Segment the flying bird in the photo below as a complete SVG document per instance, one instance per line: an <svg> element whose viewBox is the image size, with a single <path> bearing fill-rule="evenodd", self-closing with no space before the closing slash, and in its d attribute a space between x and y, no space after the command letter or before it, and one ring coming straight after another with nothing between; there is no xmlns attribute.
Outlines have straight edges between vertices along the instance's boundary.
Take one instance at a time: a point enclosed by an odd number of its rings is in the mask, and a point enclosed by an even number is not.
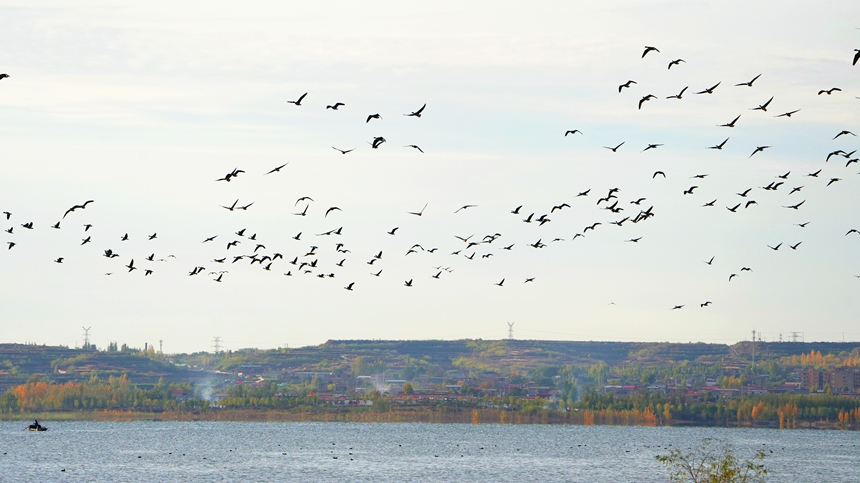
<svg viewBox="0 0 860 483"><path fill-rule="evenodd" d="M834 87L828 90L820 90L818 93L818 95L825 94L825 93L831 96L832 92L837 91L841 92L841 89L837 87Z"/></svg>
<svg viewBox="0 0 860 483"><path fill-rule="evenodd" d="M646 54L647 54L652 51L660 52L656 47L646 46L645 45L645 49L642 55L642 58L644 58Z"/></svg>
<svg viewBox="0 0 860 483"><path fill-rule="evenodd" d="M266 174L266 175L271 174L276 172L280 172L280 170L288 164L290 163L288 162L287 162L273 169L267 173Z"/></svg>
<svg viewBox="0 0 860 483"><path fill-rule="evenodd" d="M805 200L802 201L794 205L787 206L783 205L784 208L788 208L796 210L798 210L801 205L805 203Z"/></svg>
<svg viewBox="0 0 860 483"><path fill-rule="evenodd" d="M411 117L421 117L421 113L422 113L426 106L426 102L420 109L409 114L404 114L404 116Z"/></svg>
<svg viewBox="0 0 860 483"><path fill-rule="evenodd" d="M339 110L337 109L341 106L344 106L345 104L340 102L336 102L335 104L326 106L326 109Z"/></svg>
<svg viewBox="0 0 860 483"><path fill-rule="evenodd" d="M666 176L665 173L662 171L658 171L660 170L656 171L655 171L652 176L652 179L656 178L657 175L662 175L664 178L665 180Z"/></svg>
<svg viewBox="0 0 860 483"><path fill-rule="evenodd" d="M668 96L667 99L671 99L673 98L678 99L682 99L682 96L689 86L685 86L677 95Z"/></svg>
<svg viewBox="0 0 860 483"><path fill-rule="evenodd" d="M860 61L860 49L854 49L856 53L855 54L853 58L852 65L856 65L858 61L859 59Z"/></svg>
<svg viewBox="0 0 860 483"><path fill-rule="evenodd" d="M838 138L843 135L849 135L849 134L856 137L856 134L846 130L843 130L834 137L833 140L837 139Z"/></svg>
<svg viewBox="0 0 860 483"><path fill-rule="evenodd" d="M366 123L368 123L372 119L382 119L380 115L381 114L375 113L377 114L372 114L367 116Z"/></svg>
<svg viewBox="0 0 860 483"><path fill-rule="evenodd" d="M745 82L741 83L735 85L737 86L745 86L752 87L753 82L759 78L762 74L756 75L753 79L748 82Z"/></svg>
<svg viewBox="0 0 860 483"><path fill-rule="evenodd" d="M428 204L429 203L425 203L424 207L418 212L407 212L407 214L411 214L417 216L422 216L423 212L426 208Z"/></svg>
<svg viewBox="0 0 860 483"><path fill-rule="evenodd" d="M759 146L755 148L755 149L752 153L748 158L750 158L755 154L764 150L765 149L772 147L770 146Z"/></svg>
<svg viewBox="0 0 860 483"><path fill-rule="evenodd" d="M726 143L729 139L730 138L726 138L723 142L714 146L709 147L709 149L714 149L721 150Z"/></svg>
<svg viewBox="0 0 860 483"><path fill-rule="evenodd" d="M638 107L641 111L641 107L643 103L652 99L656 98L657 97L651 94L648 94L640 99L638 106Z"/></svg>
<svg viewBox="0 0 860 483"><path fill-rule="evenodd" d="M238 177L239 173L243 173L246 171L236 168L234 168L231 172L226 174L223 178L216 179L216 181L223 181L230 182L232 178Z"/></svg>
<svg viewBox="0 0 860 483"><path fill-rule="evenodd" d="M767 108L770 103L773 99L773 95L768 101L763 104L762 104L755 108L750 108L750 110L761 110L765 112L767 111Z"/></svg>
<svg viewBox="0 0 860 483"><path fill-rule="evenodd" d="M478 205L463 205L463 206L457 209L454 213L456 213L462 210L464 210L468 208L475 207Z"/></svg>
<svg viewBox="0 0 860 483"><path fill-rule="evenodd" d="M344 154L348 153L354 150L356 148L354 148L348 150L344 150L337 148L333 146L332 147L332 148Z"/></svg>
<svg viewBox="0 0 860 483"><path fill-rule="evenodd" d="M655 149L660 146L663 146L663 144L648 144L648 145L642 152L652 149Z"/></svg>
<svg viewBox="0 0 860 483"><path fill-rule="evenodd" d="M292 103L296 105L296 106L300 106L302 101L305 97L307 94L307 92L303 94L296 100L294 101L287 101L288 103Z"/></svg>
<svg viewBox="0 0 860 483"><path fill-rule="evenodd" d="M727 124L719 125L719 127L728 127L732 128L735 127L735 124L737 121L741 116L742 115L738 115L737 117Z"/></svg>
<svg viewBox="0 0 860 483"><path fill-rule="evenodd" d="M670 68L674 65L679 65L679 63L684 62L684 63L686 62L682 59L675 59L677 60L670 61L668 65L667 70L672 69Z"/></svg>
<svg viewBox="0 0 860 483"><path fill-rule="evenodd" d="M326 212L324 216L324 218L327 217L327 216L330 212L335 210L342 211L339 207L333 206L335 207L330 207Z"/></svg>
<svg viewBox="0 0 860 483"><path fill-rule="evenodd" d="M424 153L424 152L419 146L412 144L411 145L407 145L403 147L411 147L418 150L419 152Z"/></svg>
<svg viewBox="0 0 860 483"><path fill-rule="evenodd" d="M697 92L694 94L712 94L715 88L716 89L721 83L721 81L709 88L704 89L703 91Z"/></svg>
<svg viewBox="0 0 860 483"><path fill-rule="evenodd" d="M790 111L773 117L790 117L797 112L798 112L802 109L796 109L798 110Z"/></svg>
<svg viewBox="0 0 860 483"><path fill-rule="evenodd" d="M631 84L636 84L636 82L632 80L628 80L628 81L620 85L619 84L618 90L619 94L621 92L623 88L630 88L631 86Z"/></svg>
<svg viewBox="0 0 860 483"><path fill-rule="evenodd" d="M91 203L95 201L93 200L88 200L82 204L78 205L75 205L68 209L63 216L64 219L69 213L73 212L78 209L85 209L89 203ZM11 215L11 214L7 212L3 212L7 214L7 218L8 220Z"/></svg>
<svg viewBox="0 0 860 483"><path fill-rule="evenodd" d="M612 151L613 152L617 152L618 148L619 148L626 142L623 142L614 147L603 146L603 147Z"/></svg>
<svg viewBox="0 0 860 483"><path fill-rule="evenodd" d="M572 130L567 130L564 135L565 135L565 137L569 134L573 134L577 133L582 134L582 133L580 130L576 129Z"/></svg>

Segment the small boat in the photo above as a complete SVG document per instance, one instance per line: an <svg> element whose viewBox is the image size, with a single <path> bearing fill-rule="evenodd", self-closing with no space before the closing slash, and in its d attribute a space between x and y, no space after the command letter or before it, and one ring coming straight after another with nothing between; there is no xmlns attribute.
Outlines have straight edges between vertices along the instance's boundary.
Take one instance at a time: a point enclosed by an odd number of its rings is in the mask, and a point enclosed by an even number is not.
<svg viewBox="0 0 860 483"><path fill-rule="evenodd" d="M34 424L29 425L26 429L30 431L46 431L49 429L48 428L39 424L37 420L35 420Z"/></svg>

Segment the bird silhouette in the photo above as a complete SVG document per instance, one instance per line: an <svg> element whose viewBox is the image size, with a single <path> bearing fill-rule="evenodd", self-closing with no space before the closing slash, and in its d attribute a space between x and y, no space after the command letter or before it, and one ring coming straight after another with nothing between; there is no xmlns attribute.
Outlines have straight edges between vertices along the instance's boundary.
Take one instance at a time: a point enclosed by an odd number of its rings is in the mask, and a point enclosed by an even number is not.
<svg viewBox="0 0 860 483"><path fill-rule="evenodd" d="M266 173L266 175L271 174L276 172L280 172L280 170L288 164L290 164L287 162L273 169Z"/></svg>
<svg viewBox="0 0 860 483"><path fill-rule="evenodd" d="M750 158L754 155L759 152L761 152L765 149L772 147L770 146L759 146L755 148L755 149L748 158Z"/></svg>
<svg viewBox="0 0 860 483"><path fill-rule="evenodd" d="M724 141L714 146L709 147L709 149L713 149L722 150L723 147L729 139L730 138L726 138Z"/></svg>
<svg viewBox="0 0 860 483"><path fill-rule="evenodd" d="M326 109L338 110L339 107L344 106L345 106L345 104L340 102L336 102L335 104L326 106Z"/></svg>
<svg viewBox="0 0 860 483"><path fill-rule="evenodd" d="M88 200L82 204L79 205L75 205L70 208L64 213L63 218L64 218L69 214L73 212L78 209L85 209L89 203L91 203L95 201L93 200ZM11 215L11 214L7 212L3 212L7 214L7 218L8 220Z"/></svg>
<svg viewBox="0 0 860 483"><path fill-rule="evenodd" d="M426 106L426 102L420 109L409 114L404 114L404 116L411 117L421 117L421 115Z"/></svg>
<svg viewBox="0 0 860 483"><path fill-rule="evenodd" d="M760 74L756 76L751 80L750 81L737 84L735 85L738 86L745 86L752 87L753 83L763 74Z"/></svg>
<svg viewBox="0 0 860 483"><path fill-rule="evenodd" d="M332 148L344 154L348 153L354 150L356 148L354 148L348 150L344 150L337 148L333 146L332 147Z"/></svg>
<svg viewBox="0 0 860 483"><path fill-rule="evenodd" d="M419 146L412 144L411 145L407 145L403 147L412 147L412 148L416 149L423 154L424 152Z"/></svg>
<svg viewBox="0 0 860 483"><path fill-rule="evenodd" d="M617 152L618 148L619 148L626 142L623 142L614 147L610 147L604 146L603 147L612 151L613 152Z"/></svg>
<svg viewBox="0 0 860 483"><path fill-rule="evenodd" d="M834 140L844 135L849 135L849 134L856 137L856 134L846 130L843 130L834 137L833 140Z"/></svg>
<svg viewBox="0 0 860 483"><path fill-rule="evenodd" d="M368 122L372 119L377 119L381 120L382 119L380 115L381 114L375 113L377 114L372 114L367 116L366 123L370 123Z"/></svg>
<svg viewBox="0 0 860 483"><path fill-rule="evenodd" d="M569 134L573 134L577 133L582 134L582 133L580 130L576 129L572 130L567 130L564 135L565 135L565 137Z"/></svg>
<svg viewBox="0 0 860 483"><path fill-rule="evenodd" d="M720 82L709 88L704 89L703 91L697 92L694 94L712 94L715 89L722 83Z"/></svg>
<svg viewBox="0 0 860 483"><path fill-rule="evenodd" d="M673 65L679 65L679 63L684 62L684 63L686 62L682 59L675 59L677 60L670 61L668 65L667 70L670 70Z"/></svg>
<svg viewBox="0 0 860 483"><path fill-rule="evenodd" d="M425 203L424 207L418 212L407 212L407 214L411 214L417 216L422 216L423 212L426 208L429 203Z"/></svg>
<svg viewBox="0 0 860 483"><path fill-rule="evenodd" d="M841 89L837 87L833 87L833 88L826 90L820 90L818 93L818 95L824 94L831 95L834 91L838 91L841 92Z"/></svg>
<svg viewBox="0 0 860 483"><path fill-rule="evenodd" d="M661 52L655 47L647 46L645 46L645 49L643 53L641 58L644 58L646 54L647 54L652 51L659 52L657 53Z"/></svg>
<svg viewBox="0 0 860 483"><path fill-rule="evenodd" d="M685 86L677 95L668 96L667 99L671 99L673 98L678 99L682 99L682 96L689 86Z"/></svg>
<svg viewBox="0 0 860 483"><path fill-rule="evenodd" d="M797 109L797 110L786 112L782 114L773 117L790 117L794 114L800 111L802 109Z"/></svg>
<svg viewBox="0 0 860 483"><path fill-rule="evenodd" d="M732 128L735 127L735 124L741 116L742 115L738 115L737 117L727 124L719 125L719 127L728 127Z"/></svg>
<svg viewBox="0 0 860 483"><path fill-rule="evenodd" d="M628 80L628 81L618 86L618 90L619 94L621 92L623 88L630 88L631 86L631 84L636 84L636 82L632 80Z"/></svg>
<svg viewBox="0 0 860 483"><path fill-rule="evenodd" d="M296 100L294 101L291 100L286 102L291 103L297 105L295 106L299 106L302 104L301 103L307 94L307 92L303 94Z"/></svg>
<svg viewBox="0 0 860 483"><path fill-rule="evenodd" d="M638 109L639 107L640 111L643 103L652 99L656 98L657 97L651 94L649 94L641 98L638 104Z"/></svg>
<svg viewBox="0 0 860 483"><path fill-rule="evenodd" d="M766 112L768 106L773 99L773 95L768 101L763 104L762 104L755 108L751 108L750 110L761 110Z"/></svg>

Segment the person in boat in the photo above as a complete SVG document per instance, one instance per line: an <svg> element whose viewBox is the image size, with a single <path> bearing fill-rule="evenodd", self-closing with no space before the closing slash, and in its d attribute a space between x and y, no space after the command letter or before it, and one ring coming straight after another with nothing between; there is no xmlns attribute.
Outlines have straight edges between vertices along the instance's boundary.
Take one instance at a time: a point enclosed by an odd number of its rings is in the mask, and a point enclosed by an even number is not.
<svg viewBox="0 0 860 483"><path fill-rule="evenodd" d="M38 423L38 420L34 420L34 424L29 425L27 429L31 430L42 431L48 429L44 427Z"/></svg>

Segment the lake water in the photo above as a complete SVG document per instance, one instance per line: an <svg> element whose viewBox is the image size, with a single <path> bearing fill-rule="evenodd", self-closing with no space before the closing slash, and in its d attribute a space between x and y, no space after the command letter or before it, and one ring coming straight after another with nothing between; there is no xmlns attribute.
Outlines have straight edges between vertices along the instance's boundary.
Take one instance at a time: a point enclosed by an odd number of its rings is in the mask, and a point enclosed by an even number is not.
<svg viewBox="0 0 860 483"><path fill-rule="evenodd" d="M764 447L770 482L860 482L860 433L835 431L699 428L526 425L488 425L386 423L261 423L239 422L46 422L49 432L24 432L25 422L0 422L0 482L106 482L129 481L168 482L309 482L526 482L668 482L666 469L654 459L672 448L690 448L708 436L727 440L735 446L737 456L745 458Z"/></svg>

